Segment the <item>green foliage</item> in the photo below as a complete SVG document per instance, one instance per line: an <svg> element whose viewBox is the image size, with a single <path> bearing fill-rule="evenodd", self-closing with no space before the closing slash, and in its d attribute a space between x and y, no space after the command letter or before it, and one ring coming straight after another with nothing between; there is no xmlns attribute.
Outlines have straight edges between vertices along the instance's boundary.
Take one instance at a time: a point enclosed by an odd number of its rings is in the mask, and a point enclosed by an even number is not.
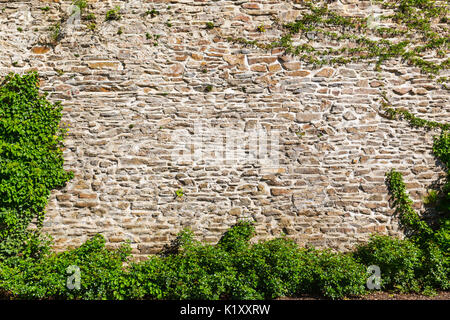
<svg viewBox="0 0 450 320"><path fill-rule="evenodd" d="M250 239L252 238L255 233L255 230L252 222L248 221L240 221L235 225L222 236L217 245L222 248L226 251L234 251L234 252L248 248Z"/></svg>
<svg viewBox="0 0 450 320"><path fill-rule="evenodd" d="M164 255L154 256L143 262L128 262L130 251L129 244L115 250L105 249L105 239L98 234L80 247L61 253L45 253L38 259L27 257L15 256L0 262L0 289L16 299L39 299L46 298L71 299L267 299L303 293L317 293L333 299L364 293L365 267L352 259L350 255L310 249L301 249L291 240L280 238L251 245L249 241L254 229L248 222L240 222L229 230L217 245L203 244L193 239L192 231L186 230L182 231L177 238L176 245L177 249ZM66 284L68 275L66 270L70 266L77 266L80 270L80 289L69 289Z"/></svg>
<svg viewBox="0 0 450 320"><path fill-rule="evenodd" d="M429 192L429 196L425 200L425 204L434 204L438 210L446 214L447 220L450 209L450 124L427 120L415 116L407 110L403 109L393 109L388 102L386 97L384 96L384 100L382 103L382 108L385 112L386 117L392 120L402 118L409 122L410 125L414 127L422 127L428 129L441 129L441 132L439 136L434 138L433 151L436 157L444 164L447 169L447 181L440 190L433 190ZM404 207L398 207L397 211L410 211L413 209L407 209ZM398 198L400 194L396 193L395 198L401 201L405 201ZM394 175L395 176L389 175L389 179L397 177ZM398 179L394 179L393 183L395 184ZM401 189L405 191L404 185ZM398 191L398 187L393 187ZM401 179L401 175L397 178ZM401 186L403 182L399 182ZM407 197L405 194L403 198Z"/></svg>
<svg viewBox="0 0 450 320"><path fill-rule="evenodd" d="M434 236L433 241L429 241L421 245L422 253L422 265L416 278L421 280L422 290L425 292L433 292L435 289L446 290L450 289L450 272L449 249L448 251L449 242L440 242L437 238L444 230L441 228ZM449 234L448 227L446 231L448 240Z"/></svg>
<svg viewBox="0 0 450 320"><path fill-rule="evenodd" d="M179 252L162 258L160 267L161 273L154 275L155 281L161 289L164 298L169 299L219 299L222 294L227 290L234 277L234 273L232 269L230 255L225 251L210 245L203 245L190 239L184 239Z"/></svg>
<svg viewBox="0 0 450 320"><path fill-rule="evenodd" d="M359 264L346 254L332 252L328 250L320 250L299 248L293 241L283 238L279 238L250 246L237 252L234 259L234 265L241 277L238 285L233 288L231 297L242 299L254 298L259 299L269 299L281 296L295 296L302 293L313 294L319 294L334 299L350 295L356 295L365 293L366 270L363 265ZM253 290L248 290L249 285Z"/></svg>
<svg viewBox="0 0 450 320"><path fill-rule="evenodd" d="M49 28L50 34L50 39L53 44L59 41L61 36L61 24L62 23L58 22L54 24Z"/></svg>
<svg viewBox="0 0 450 320"><path fill-rule="evenodd" d="M356 258L366 265L376 265L380 267L381 272L381 288L385 290L396 289L405 292L412 291L419 292L419 284L416 278L416 274L421 265L421 250L412 242L408 240L402 240L393 238L386 236L373 236L368 244L359 246L355 254Z"/></svg>
<svg viewBox="0 0 450 320"><path fill-rule="evenodd" d="M205 25L206 29L214 29L214 27L215 27L213 22L206 22Z"/></svg>
<svg viewBox="0 0 450 320"><path fill-rule="evenodd" d="M419 238L429 237L432 233L431 228L420 217L415 211L412 206L412 201L406 191L406 187L402 175L394 169L387 173L387 177L389 188L393 198L393 205L398 216L400 222L408 234L416 238L421 237Z"/></svg>
<svg viewBox="0 0 450 320"><path fill-rule="evenodd" d="M423 220L419 216L412 207L412 201L407 193L402 174L394 170L387 174L387 180L392 197L394 201L393 204L398 215L401 223L406 229L415 245L421 250L421 259L419 267L415 268L415 278L418 283L413 285L415 289L419 288L426 292L430 292L437 288L447 290L450 286L450 208L450 145L449 124L446 124L417 118L406 110L391 109L385 101L382 106L386 111L390 119L395 119L398 114L409 122L411 126L442 129L440 135L434 138L433 151L435 155L445 166L447 170L447 180L439 190L431 190L428 196L425 200L425 203L433 206L440 214L440 220L437 228L432 228ZM397 285L404 289L404 285L400 283Z"/></svg>
<svg viewBox="0 0 450 320"><path fill-rule="evenodd" d="M319 275L320 280L318 284L321 293L325 296L333 298L338 298L350 295L354 295L363 294L365 291L365 285L367 277L366 268L353 259L349 254L333 253L325 251L320 257L319 264L321 272Z"/></svg>
<svg viewBox="0 0 450 320"><path fill-rule="evenodd" d="M121 19L120 10L121 10L120 6L115 6L114 8L107 11L106 14L105 19L106 21L119 20Z"/></svg>
<svg viewBox="0 0 450 320"><path fill-rule="evenodd" d="M85 20L90 21L95 21L96 17L95 14L91 13L87 14L84 18Z"/></svg>
<svg viewBox="0 0 450 320"><path fill-rule="evenodd" d="M444 163L449 170L450 170L450 131L447 130L443 130L438 138L435 138L434 144L433 147L433 151L438 158Z"/></svg>
<svg viewBox="0 0 450 320"><path fill-rule="evenodd" d="M441 136L435 138L433 146L433 153L445 164L447 171L447 179L440 191L441 191L436 204L436 209L443 213L441 220L439 229L434 234L434 241L442 251L443 256L443 260L448 269L450 269L450 130L443 130L440 135Z"/></svg>
<svg viewBox="0 0 450 320"><path fill-rule="evenodd" d="M88 5L86 0L75 0L74 2L73 0L73 5L74 5L79 8L82 13L84 9L87 8Z"/></svg>
<svg viewBox="0 0 450 320"><path fill-rule="evenodd" d="M158 11L153 8L151 10L147 10L145 13L146 15L150 15L153 19L156 15L159 15L159 11Z"/></svg>
<svg viewBox="0 0 450 320"><path fill-rule="evenodd" d="M394 204L396 211L399 215L399 219L401 223L406 229L411 237L411 241L421 250L421 258L420 263L416 266L408 265L409 277L401 281L397 279L392 280L392 284L402 291L412 290L416 291L420 289L428 292L434 288L446 289L450 288L449 280L450 266L449 255L450 235L448 211L443 211L447 213L441 220L441 225L438 230L434 230L423 221L412 207L412 202L407 194L404 182L400 173L393 170L388 173L388 181L391 193L394 199ZM386 245L386 256L389 258L395 255L389 251L401 252L401 250L389 246L389 241L395 241L387 238L385 242L379 247L383 252L383 244ZM415 250L408 248L410 255ZM396 263L400 269L402 264L397 261ZM402 277L406 271L399 271ZM410 287L406 287L405 283L411 283ZM376 247L377 241L374 241ZM372 257L376 260L376 256ZM376 261L372 264L377 264Z"/></svg>
<svg viewBox="0 0 450 320"><path fill-rule="evenodd" d="M373 62L376 70L380 70L380 66L387 60L399 58L408 65L413 65L420 68L423 72L432 75L448 69L449 59L437 62L429 58L424 59L425 53L436 58L443 58L449 47L449 28L436 27L433 23L436 19L445 20L449 11L447 5L431 0L417 2L409 0L396 1L386 0L376 0L384 7L392 10L392 14L381 16L380 20L386 20L396 23L391 27L372 26L371 16L363 18L343 16L328 8L327 3L319 2L302 2L305 11L296 21L281 25L285 32L278 41L267 44L240 38L236 39L231 37L227 40L266 49L270 49L275 47L284 48L287 53L296 55L302 60L316 66L335 64L339 65L362 61ZM340 48L323 46L323 38L332 42L345 41L348 43ZM317 46L312 46L308 43L295 46L292 38L298 34ZM321 40L317 43L316 38ZM258 31L263 32L259 27ZM377 40L372 40L375 36Z"/></svg>
<svg viewBox="0 0 450 320"><path fill-rule="evenodd" d="M355 258L365 265L376 265L380 267L381 273L381 288L384 290L397 290L403 292L411 292L429 291L435 289L445 290L449 288L449 267L444 258L442 248L434 244L429 242L424 246L408 239L402 240L389 237L376 235L372 237L369 243L359 246L355 253Z"/></svg>
<svg viewBox="0 0 450 320"><path fill-rule="evenodd" d="M62 108L59 103L53 104L48 101L45 95L40 95L38 87L39 81L37 73L31 72L22 76L15 74L9 74L0 86L0 258L6 256L17 254L20 249L26 246L26 242L39 237L37 232L29 229L30 224L33 220L40 228L44 218L44 209L52 189L63 187L73 174L63 170L63 161L62 146L65 130L59 127Z"/></svg>
<svg viewBox="0 0 450 320"><path fill-rule="evenodd" d="M0 273L0 287L5 288L15 296L23 299L62 298L72 299L76 298L89 299L121 299L124 295L128 296L134 292L129 277L130 273L123 272L123 263L127 261L130 251L129 246L123 245L120 249L113 251L105 249L105 239L98 234L78 248L61 253L54 253L46 255L40 259L14 257L6 260L1 264ZM80 269L81 281L80 289L70 289L66 286L68 274L66 269L70 266L76 266Z"/></svg>
<svg viewBox="0 0 450 320"><path fill-rule="evenodd" d="M181 187L179 190L178 188L175 192L176 197L180 197L179 198L183 197L184 193L183 189Z"/></svg>
<svg viewBox="0 0 450 320"><path fill-rule="evenodd" d="M0 262L0 289L14 298L25 299L46 298L71 299L271 299L283 296L296 296L300 294L315 294L334 299L366 293L365 285L367 278L366 269L367 265L376 264L382 269L382 289L393 289L408 292L421 290L448 289L448 269L443 268L441 250L425 252L411 240L401 240L378 236L372 238L368 244L361 246L353 253L338 253L326 250L300 248L291 240L282 237L253 244L249 242L255 230L250 222L241 221L227 231L216 245L204 244L194 239L192 231L186 229L179 234L171 250L166 250L163 255L149 257L145 262L129 262L130 247L126 244L115 250L105 249L105 239L98 235L78 248L61 253L45 253L38 259L27 256L14 256ZM76 266L81 270L80 289L67 288L68 266Z"/></svg>

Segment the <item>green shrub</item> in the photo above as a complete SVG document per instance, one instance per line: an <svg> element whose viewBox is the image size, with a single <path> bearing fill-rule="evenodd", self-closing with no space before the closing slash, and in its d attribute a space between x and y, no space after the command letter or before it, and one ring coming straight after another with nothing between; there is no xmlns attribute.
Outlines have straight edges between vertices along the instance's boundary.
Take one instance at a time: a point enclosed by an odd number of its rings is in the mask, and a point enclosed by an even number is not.
<svg viewBox="0 0 450 320"><path fill-rule="evenodd" d="M333 253L327 250L320 250L299 248L293 241L283 238L279 238L254 245L246 251L235 255L234 264L237 271L246 280L245 285L253 288L255 293L259 293L258 299L269 299L284 296L294 296L302 293L313 294L319 294L331 298L341 298L347 295L355 295L364 293L364 287L367 276L364 266L353 260L349 255L338 253ZM247 297L234 294L232 298L242 299Z"/></svg>
<svg viewBox="0 0 450 320"><path fill-rule="evenodd" d="M223 235L221 239L219 240L218 245L222 248L227 251L237 251L242 250L248 247L250 239L252 238L255 232L254 226L251 222L247 221L240 221Z"/></svg>
<svg viewBox="0 0 450 320"><path fill-rule="evenodd" d="M320 255L319 264L321 271L319 275L319 281L317 285L324 296L332 298L340 298L351 295L359 295L365 293L365 286L367 277L366 268L357 262L348 254L336 253L325 251Z"/></svg>
<svg viewBox="0 0 450 320"><path fill-rule="evenodd" d="M128 274L123 272L123 263L127 261L130 251L129 246L125 245L119 249L112 251L105 249L105 239L98 234L78 248L60 253L54 253L46 255L37 260L30 257L15 257L7 259L0 264L0 287L5 289L18 298L30 299L53 298L61 298L72 299L76 298L87 299L115 299L130 295L133 289ZM75 288L71 290L67 287L68 266L77 266L80 270L81 278L79 290Z"/></svg>
<svg viewBox="0 0 450 320"><path fill-rule="evenodd" d="M214 300L218 299L226 292L230 282L233 279L234 275L230 261L230 257L228 253L214 246L197 244L189 247L177 254L163 258L163 262L165 266L164 272L160 274L157 283L162 284L163 297L171 299L205 299Z"/></svg>
<svg viewBox="0 0 450 320"><path fill-rule="evenodd" d="M377 265L381 271L381 288L384 290L396 289L405 292L411 291L418 292L420 288L419 282L416 278L417 272L421 267L422 251L412 241L397 239L391 237L378 235L372 237L370 241L366 244L358 247L354 256L365 265Z"/></svg>
<svg viewBox="0 0 450 320"><path fill-rule="evenodd" d="M63 170L63 162L62 143L65 131L59 127L62 108L59 103L52 104L46 99L46 95L39 95L39 81L37 73L31 72L22 76L15 74L9 74L0 85L0 260L5 257L14 255L27 248L38 248L37 241L40 237L39 232L29 230L30 223L34 220L39 228L44 220L44 209L47 203L51 190L64 186L66 182L72 178L73 174Z"/></svg>
<svg viewBox="0 0 450 320"><path fill-rule="evenodd" d="M447 220L444 220L439 229L435 234L435 239L436 243L442 251L447 257L446 259L448 265L448 257L450 253L450 219L445 219Z"/></svg>
<svg viewBox="0 0 450 320"><path fill-rule="evenodd" d="M397 290L403 292L416 292L425 291L429 292L435 289L446 290L449 288L449 272L448 257L446 258L442 249L436 244L432 242L427 242L423 248L409 239L403 240L393 238L386 236L374 236L367 244L359 246L354 256L360 261L366 265L376 265L380 267L381 273L381 288L385 290Z"/></svg>
<svg viewBox="0 0 450 320"><path fill-rule="evenodd" d="M180 233L177 242L178 249L161 256L153 256L143 262L128 262L130 248L126 245L117 250L106 250L104 238L98 235L78 248L59 253L50 253L43 255L38 259L20 256L11 257L0 263L0 289L19 299L40 299L45 298L70 299L269 299L281 296L290 296L302 293L317 293L334 299L364 293L365 269L348 255L310 249L300 249L293 241L282 238L267 241L252 245L242 246L242 242L252 233L252 226L248 223L239 223L228 231L225 238L228 245L224 249L224 242L220 245L203 244L193 239L192 232L184 231ZM68 289L66 283L68 275L67 269L70 265L79 267L81 274L80 289ZM232 245L235 240L239 245Z"/></svg>
<svg viewBox="0 0 450 320"><path fill-rule="evenodd" d="M274 298L280 296L285 296L295 292L298 286L300 268L301 266L301 253L293 242L283 239L277 239L257 244L250 247L241 245L239 250L234 250L233 261L233 265L240 277L236 279L235 284L231 289L230 296L233 299L257 299ZM235 243L247 238L251 230L245 226L239 226L241 232L240 237L236 237ZM234 230L232 229L226 233L231 235Z"/></svg>
<svg viewBox="0 0 450 320"><path fill-rule="evenodd" d="M393 200L393 205L401 226L410 238L416 241L422 242L426 241L432 237L433 231L427 223L417 214L412 205L413 203L406 190L406 186L403 180L402 174L393 169L386 174L390 192L391 192Z"/></svg>
<svg viewBox="0 0 450 320"><path fill-rule="evenodd" d="M422 250L422 264L416 277L421 281L421 289L425 292L435 291L435 289L444 290L448 290L450 287L450 268L448 256L448 250L446 253L435 242L428 242Z"/></svg>

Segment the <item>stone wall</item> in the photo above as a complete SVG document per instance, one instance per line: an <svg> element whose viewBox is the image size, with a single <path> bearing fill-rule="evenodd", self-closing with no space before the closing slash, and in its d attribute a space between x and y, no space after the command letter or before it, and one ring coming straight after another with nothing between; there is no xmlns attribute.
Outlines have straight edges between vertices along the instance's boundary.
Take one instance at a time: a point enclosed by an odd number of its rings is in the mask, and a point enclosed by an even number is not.
<svg viewBox="0 0 450 320"><path fill-rule="evenodd" d="M250 40L277 40L282 32L274 26L276 21L292 21L302 13L302 6L294 1L192 1L91 1L88 10L96 15L96 29L88 30L86 21L60 20L70 14L71 1L58 0L0 1L0 75L37 69L42 78L41 89L49 93L50 101L63 101L63 124L69 126L65 152L66 168L75 171L75 177L64 189L53 192L48 207L44 230L54 237L57 249L78 245L96 233L103 233L111 247L129 239L136 255L153 253L169 242L183 227L191 227L200 240L215 242L225 230L239 219L248 218L256 221L257 239L274 237L284 233L301 244L347 250L376 232L401 236L389 199L384 174L393 167L402 172L417 209L423 210L421 201L427 189L444 174L433 157L431 147L434 132L410 128L407 123L387 120L380 115L380 92L385 91L395 107L404 107L423 118L442 121L450 119L449 93L416 69L395 61L387 62L379 73L366 63L315 69L278 49L268 51L227 41L227 37L244 37ZM212 161L218 154L209 159L173 159L174 150L181 145L180 130L186 130L193 138L198 124L223 138L230 131L246 137L258 128L279 133L280 148L274 151L279 162L269 167L258 161ZM335 1L336 9L352 15L368 15L370 1ZM61 33L55 45L48 45L49 27L61 21ZM122 20L105 22L106 11L120 4ZM205 22L214 22L214 29L205 28ZM257 26L265 25L266 32L257 32ZM159 15L144 14L151 9L157 10ZM177 197L175 192L181 188L184 196Z"/></svg>

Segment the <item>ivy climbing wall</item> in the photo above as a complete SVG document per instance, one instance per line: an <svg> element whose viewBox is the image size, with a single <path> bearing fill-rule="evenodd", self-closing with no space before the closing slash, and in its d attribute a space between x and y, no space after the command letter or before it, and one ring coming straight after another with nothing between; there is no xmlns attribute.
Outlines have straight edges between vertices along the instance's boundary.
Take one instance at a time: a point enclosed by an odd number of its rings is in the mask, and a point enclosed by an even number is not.
<svg viewBox="0 0 450 320"><path fill-rule="evenodd" d="M96 233L103 233L111 247L129 239L136 254L155 253L184 227L190 227L201 240L213 242L238 219L250 219L256 221L257 239L286 235L301 244L347 250L376 232L402 236L390 205L384 174L393 167L403 173L416 208L424 213L422 198L444 175L431 150L434 132L385 118L381 105L386 98L393 108L403 108L424 119L446 122L450 120L449 91L443 83L431 78L419 65L405 63L401 57L390 58L377 67L373 62L354 59L344 64L312 64L281 46L258 45L280 41L285 33L282 25L302 18L307 10L303 1L189 1L89 1L79 12L70 0L0 1L0 75L37 69L41 77L40 89L49 93L50 101L61 101L64 107L62 126L70 128L65 143L66 168L75 172L75 178L63 189L52 193L43 230L54 237L57 250L78 245ZM247 152L253 148L253 132L277 132L278 147L269 150L274 157L268 165L247 155L244 161L220 160L226 152L227 135L231 133L242 138ZM369 1L329 1L329 9L347 17L366 17L389 11ZM343 48L353 45L346 40L332 40L314 31L292 36L293 45L310 44L318 48ZM198 136L199 125L204 129L201 145L213 153L212 157L176 157L180 145L189 148ZM447 50L432 60L438 62L448 59ZM438 71L440 77L449 76L448 68Z"/></svg>

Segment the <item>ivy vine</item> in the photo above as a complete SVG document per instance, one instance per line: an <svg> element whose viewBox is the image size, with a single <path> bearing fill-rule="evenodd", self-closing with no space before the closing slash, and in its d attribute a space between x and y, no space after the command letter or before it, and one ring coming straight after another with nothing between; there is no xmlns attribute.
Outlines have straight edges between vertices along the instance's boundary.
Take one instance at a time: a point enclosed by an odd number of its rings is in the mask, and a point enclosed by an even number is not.
<svg viewBox="0 0 450 320"><path fill-rule="evenodd" d="M284 33L279 40L268 43L242 38L227 37L227 41L258 47L263 49L284 48L285 52L298 56L300 60L316 66L329 65L341 65L353 62L366 61L375 63L376 70L380 70L381 65L387 60L399 58L409 65L416 66L424 73L433 76L443 70L448 69L450 60L445 58L450 46L450 34L447 26L448 4L432 0L403 0L399 1L385 0L375 0L382 8L391 9L394 13L380 16L380 26L373 27L373 16L361 18L344 16L330 9L327 3L301 2L305 6L306 12L294 22L284 24L277 23ZM323 46L323 40L339 42L348 41L338 48ZM307 39L306 43L296 44L297 39ZM381 27L381 21L385 22L392 27ZM444 83L448 80L442 77L439 82Z"/></svg>
<svg viewBox="0 0 450 320"><path fill-rule="evenodd" d="M0 258L17 254L25 250L28 246L38 243L39 229L42 225L44 217L44 212L51 190L62 186L73 177L73 172L66 172L63 168L63 154L62 147L65 131L59 125L61 118L62 107L59 103L51 104L44 95L39 94L39 80L36 72L31 72L22 76L15 74L9 74L0 85ZM33 222L37 229L30 228Z"/></svg>

